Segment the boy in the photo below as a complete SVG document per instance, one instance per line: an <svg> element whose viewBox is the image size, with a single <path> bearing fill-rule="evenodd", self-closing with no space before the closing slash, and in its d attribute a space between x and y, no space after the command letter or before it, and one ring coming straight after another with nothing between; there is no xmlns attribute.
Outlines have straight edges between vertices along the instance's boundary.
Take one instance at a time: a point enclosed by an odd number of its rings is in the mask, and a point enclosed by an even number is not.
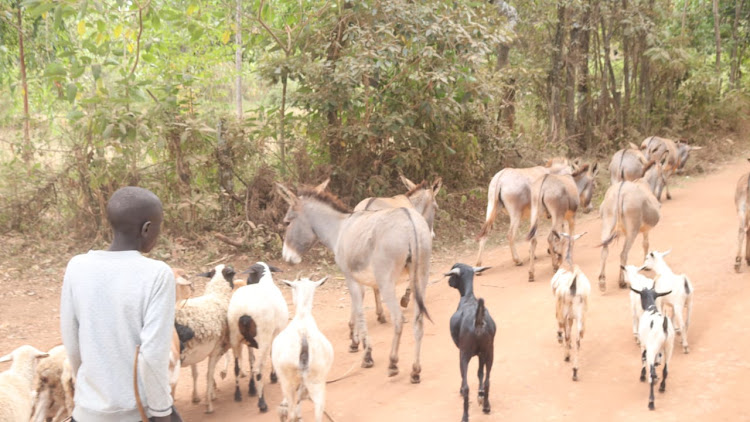
<svg viewBox="0 0 750 422"><path fill-rule="evenodd" d="M141 256L154 248L159 235L163 214L161 202L150 190L136 187L124 187L114 192L107 205L107 217L114 233L114 240L107 251L94 250L74 257L69 261L65 274L61 298L61 333L76 380L75 404L73 420L79 422L132 422L142 420L136 404L133 388L133 368L136 346L140 345L138 368L139 389L146 412L152 421L165 422L179 417L174 411L168 379L169 352L174 321L175 281L170 267L163 262Z"/></svg>

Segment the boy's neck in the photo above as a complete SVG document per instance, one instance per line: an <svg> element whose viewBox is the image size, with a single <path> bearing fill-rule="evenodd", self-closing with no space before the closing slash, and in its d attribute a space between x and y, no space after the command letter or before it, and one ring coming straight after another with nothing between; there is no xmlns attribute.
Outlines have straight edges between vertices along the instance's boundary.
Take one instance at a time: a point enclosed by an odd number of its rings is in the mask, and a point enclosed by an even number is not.
<svg viewBox="0 0 750 422"><path fill-rule="evenodd" d="M141 251L141 243L142 243L140 238L135 238L119 233L115 232L113 241L107 251Z"/></svg>

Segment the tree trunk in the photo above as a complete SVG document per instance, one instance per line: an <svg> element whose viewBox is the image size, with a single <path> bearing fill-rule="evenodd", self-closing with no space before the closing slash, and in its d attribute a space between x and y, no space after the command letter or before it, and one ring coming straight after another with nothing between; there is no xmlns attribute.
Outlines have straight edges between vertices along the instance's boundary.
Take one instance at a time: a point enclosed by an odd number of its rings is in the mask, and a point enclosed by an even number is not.
<svg viewBox="0 0 750 422"><path fill-rule="evenodd" d="M729 78L730 86L733 86L739 90L739 77L738 79L739 67L741 62L738 58L738 53L740 41L738 34L738 28L742 9L744 5L744 0L735 0L735 14L733 23L731 36L733 41L730 56L730 73Z"/></svg>
<svg viewBox="0 0 750 422"><path fill-rule="evenodd" d="M25 162L31 161L32 153L33 149L31 144L30 135L30 120L28 96L28 90L26 70L24 44L22 14L21 3L20 0L17 3L17 17L19 44L20 73L23 93L24 115L24 141L22 157Z"/></svg>
<svg viewBox="0 0 750 422"><path fill-rule="evenodd" d="M621 120L624 127L628 127L629 108L631 99L631 82L630 55L632 54L630 37L625 35L623 30L622 40L623 52L623 72L624 92L622 106L621 110L622 114ZM622 0L622 9L624 14L627 15L629 5L627 0Z"/></svg>
<svg viewBox="0 0 750 422"><path fill-rule="evenodd" d="M235 54L236 88L235 96L237 119L241 122L243 114L242 99L242 28L241 24L242 8L242 0L237 0L236 7L236 33L235 37L236 49Z"/></svg>
<svg viewBox="0 0 750 422"><path fill-rule="evenodd" d="M685 37L684 36L685 34L686 20L687 16L688 0L683 0L683 7L681 21L681 36Z"/></svg>
<svg viewBox="0 0 750 422"><path fill-rule="evenodd" d="M565 134L568 139L572 136L578 135L575 131L575 114L576 112L575 101L577 82L577 72L579 64L580 40L581 26L578 21L580 14L575 10L570 19L571 23L570 34L565 64L566 71L565 92L566 99L565 100Z"/></svg>
<svg viewBox="0 0 750 422"><path fill-rule="evenodd" d="M287 168L286 157L285 121L285 112L287 96L288 75L286 68L282 72L282 101L280 110L279 133L280 163L281 161L281 175L285 177Z"/></svg>
<svg viewBox="0 0 750 422"><path fill-rule="evenodd" d="M560 77L563 65L562 61L564 33L566 14L565 2L559 1L557 7L557 20L556 30L553 42L553 49L549 79L549 94L550 102L549 106L550 120L550 127L549 142L555 142L561 138L562 128L562 114L560 94Z"/></svg>
<svg viewBox="0 0 750 422"><path fill-rule="evenodd" d="M328 142L330 163L336 166L342 165L345 151L343 140L341 137L341 122L339 116L339 111L337 106L331 106L327 113L328 128L326 134ZM353 7L351 2L345 2L342 10L340 10L337 23L330 37L330 43L327 54L327 60L329 63L331 78L335 72L337 62L340 57L343 46L343 38L346 27L346 20L345 11Z"/></svg>
<svg viewBox="0 0 750 422"><path fill-rule="evenodd" d="M713 6L714 28L715 41L716 49L716 59L715 64L716 68L716 72L719 73L721 69L720 67L721 61L721 39L719 25L720 25L719 6L719 0L713 0Z"/></svg>
<svg viewBox="0 0 750 422"><path fill-rule="evenodd" d="M220 192L219 202L220 202L223 217L229 217L233 215L233 206L231 197L234 193L233 184L233 171L232 166L233 160L231 144L229 143L224 135L225 123L221 118L217 125L217 138L218 140L216 154L217 156L219 176L219 186L225 192Z"/></svg>
<svg viewBox="0 0 750 422"><path fill-rule="evenodd" d="M610 40L614 32L611 27L608 34L607 29L605 19L602 15L600 18L600 23L602 30L602 34L604 53L605 64L606 68L604 71L608 77L608 83L613 106L614 106L614 112L615 118L618 122L617 132L620 133L622 128L620 118L621 115L620 110L620 94L618 90L615 76L610 56L611 50Z"/></svg>
<svg viewBox="0 0 750 422"><path fill-rule="evenodd" d="M591 95L589 87L589 55L591 32L591 9L592 7L591 0L584 5L584 11L581 23L582 27L582 31L580 40L579 63L579 73L577 90L582 96L577 114L576 133L582 134L578 142L580 150L587 150L591 144L592 132L592 122L593 118L591 109L592 105Z"/></svg>

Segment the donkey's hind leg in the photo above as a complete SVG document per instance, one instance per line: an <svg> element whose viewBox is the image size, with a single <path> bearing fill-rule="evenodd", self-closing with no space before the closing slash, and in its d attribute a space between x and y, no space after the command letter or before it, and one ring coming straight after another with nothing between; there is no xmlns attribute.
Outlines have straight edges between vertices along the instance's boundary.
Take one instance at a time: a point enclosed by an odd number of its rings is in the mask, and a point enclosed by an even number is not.
<svg viewBox="0 0 750 422"><path fill-rule="evenodd" d="M363 288L358 282L347 276L347 284L349 289L352 302L352 321L349 323L352 330L352 343L350 347L350 351L355 351L354 348L358 346L360 335L362 341L364 352L363 360L361 366L368 369L374 365L370 341L369 341L363 307Z"/></svg>
<svg viewBox="0 0 750 422"><path fill-rule="evenodd" d="M390 272L380 272L376 277L384 298L384 302L390 311L394 327L394 334L391 347L390 356L390 361L388 371L389 376L394 376L398 374L398 354L403 325L403 320L402 313L396 298L395 289L395 281L402 270L398 269Z"/></svg>

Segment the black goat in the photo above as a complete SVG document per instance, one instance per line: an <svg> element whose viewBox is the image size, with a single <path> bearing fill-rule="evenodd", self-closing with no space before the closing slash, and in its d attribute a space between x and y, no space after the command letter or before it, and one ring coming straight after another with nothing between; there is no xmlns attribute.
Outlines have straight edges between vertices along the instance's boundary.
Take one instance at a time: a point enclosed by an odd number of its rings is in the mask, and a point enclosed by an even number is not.
<svg viewBox="0 0 750 422"><path fill-rule="evenodd" d="M494 338L496 330L495 324L486 308L482 298L477 300L473 292L473 283L474 273L478 274L490 267L472 267L465 264L457 263L452 267L451 272L444 274L449 277L449 285L459 290L461 297L457 310L450 319L450 328L452 339L460 351L460 368L462 380L460 392L463 397L463 413L462 422L468 422L468 399L469 389L467 381L467 370L470 359L474 356L478 356L479 360L478 376L479 380L478 402L483 406L483 413L490 414L489 391L490 383L489 379L494 357Z"/></svg>

